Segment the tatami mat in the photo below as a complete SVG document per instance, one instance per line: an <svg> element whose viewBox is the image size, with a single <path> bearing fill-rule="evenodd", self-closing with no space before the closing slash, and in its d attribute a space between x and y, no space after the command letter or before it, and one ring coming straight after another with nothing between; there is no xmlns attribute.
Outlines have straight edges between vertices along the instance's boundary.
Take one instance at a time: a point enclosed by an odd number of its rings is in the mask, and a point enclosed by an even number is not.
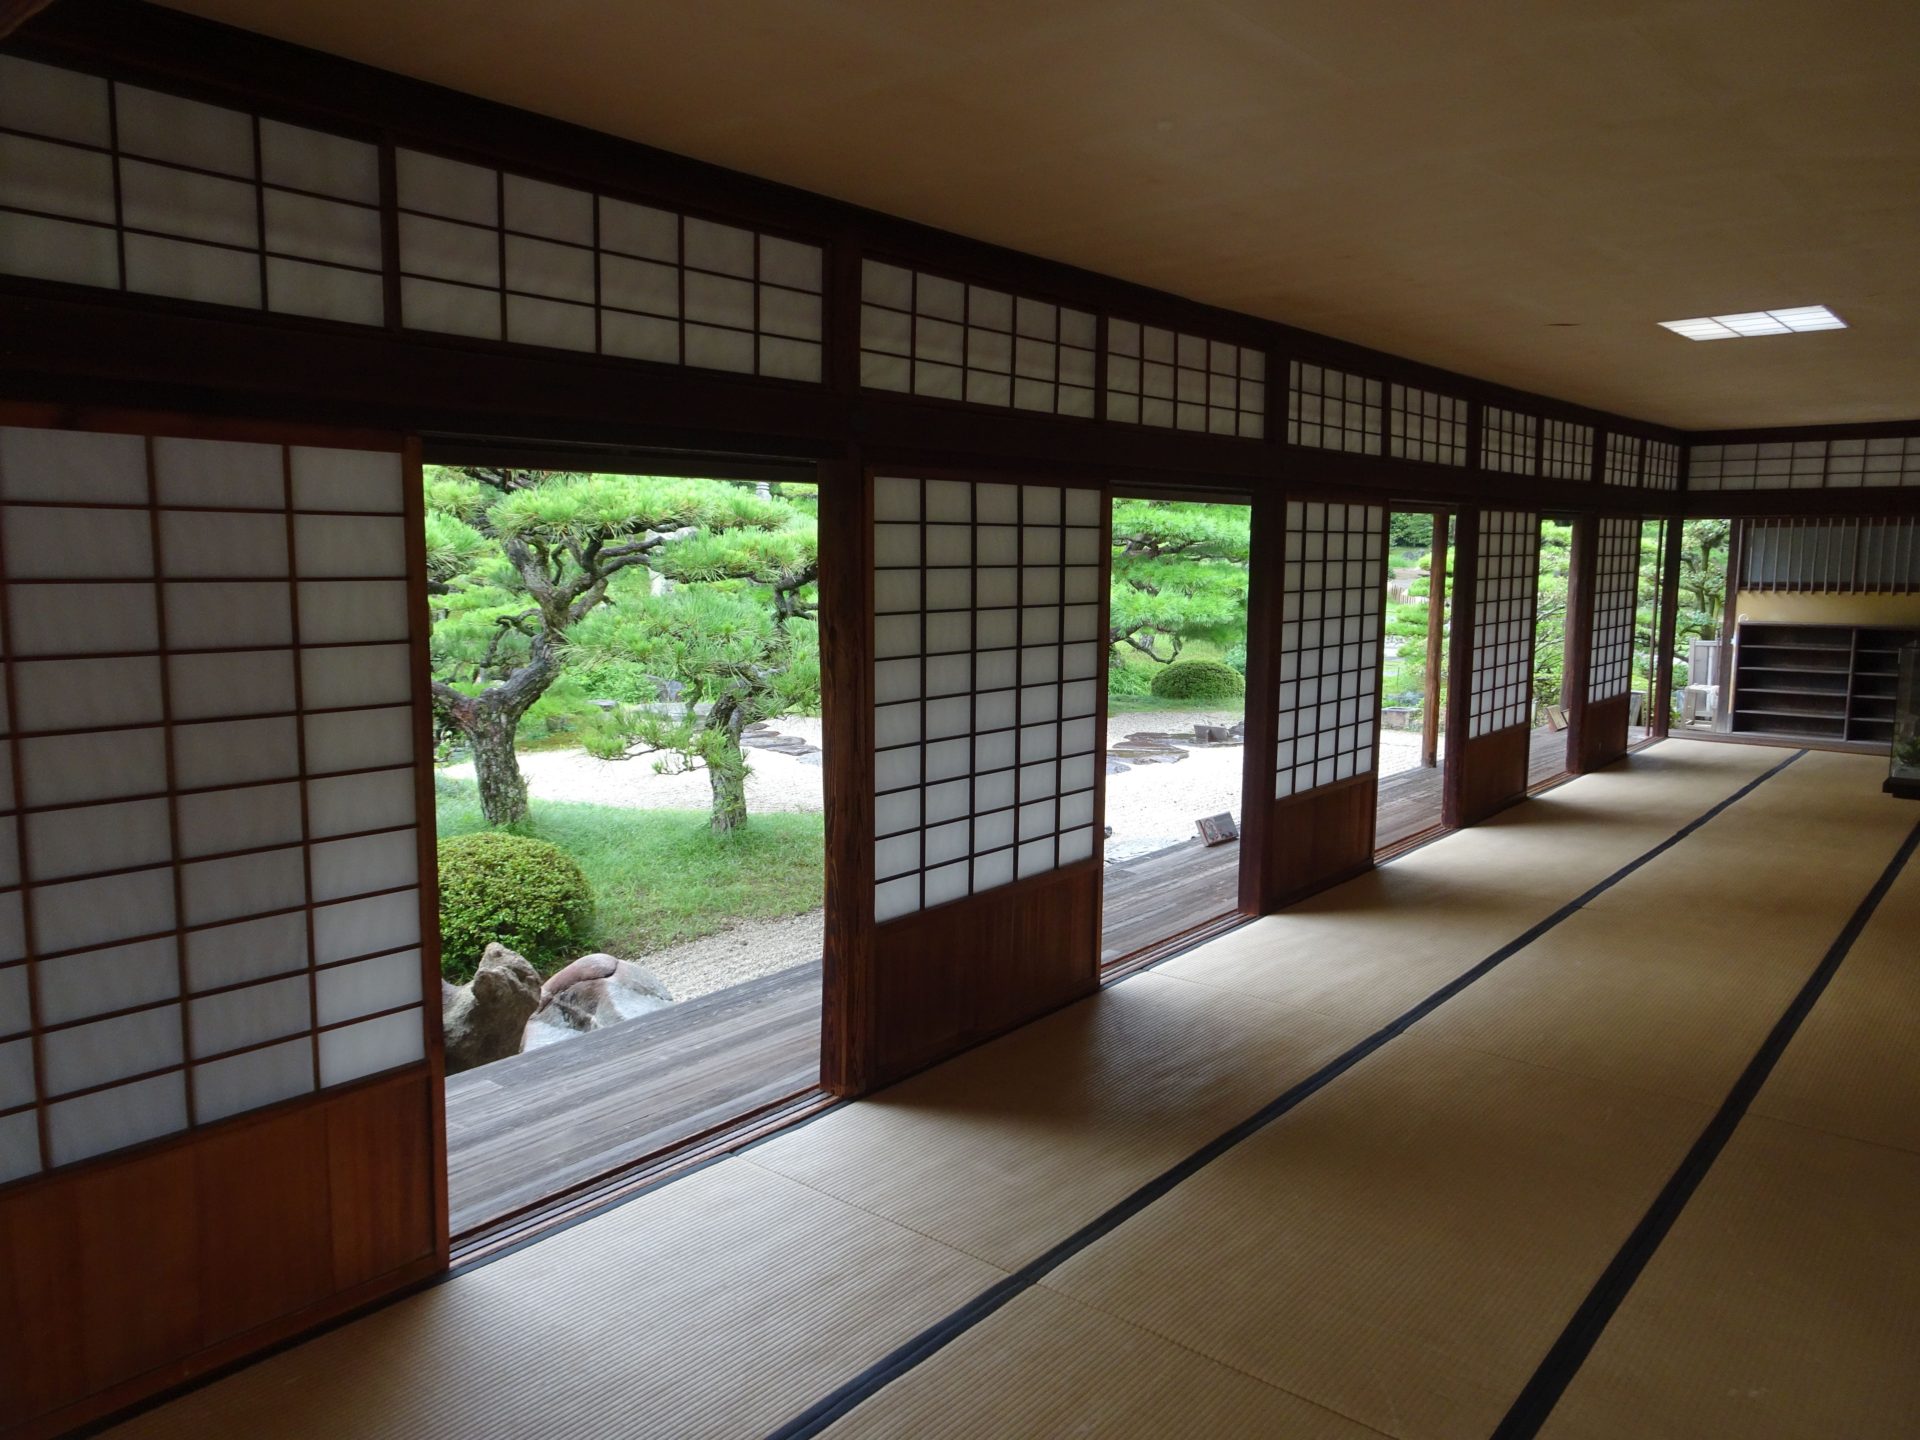
<svg viewBox="0 0 1920 1440"><path fill-rule="evenodd" d="M1862 757L1811 754L1650 866L1639 870L1418 1024L1416 1034L1713 1105L1720 1102L1903 842L1914 819L1896 807L1872 804L1878 769ZM1689 877L1705 869L1720 877L1713 889L1695 890ZM1785 905L1737 901L1739 893L1793 899ZM1723 897L1703 906L1695 895Z"/></svg>
<svg viewBox="0 0 1920 1440"><path fill-rule="evenodd" d="M992 1267L755 1167L729 1160L193 1393L113 1432L122 1437L242 1437L257 1440L610 1440L614 1437L756 1436L765 1433L909 1337L1002 1278Z"/></svg>
<svg viewBox="0 0 1920 1440"><path fill-rule="evenodd" d="M1378 1433L1046 1289L1028 1291L823 1433L833 1440L1014 1440L1025 1438L1084 1436L1118 1440L1378 1440Z"/></svg>
<svg viewBox="0 0 1920 1440"><path fill-rule="evenodd" d="M1330 1409L1396 1436L1485 1438L1709 1115L1707 1108L1407 1036L1393 1043L1054 1272L1043 1284Z"/></svg>
<svg viewBox="0 0 1920 1440"><path fill-rule="evenodd" d="M1785 759L1778 750L1669 743L1633 755L1619 767L1556 788L1481 825L1418 849L1371 873L1167 962L1160 972L1286 1005L1315 1009L1375 1028L1395 1017Z"/></svg>
<svg viewBox="0 0 1920 1440"><path fill-rule="evenodd" d="M747 1159L861 1206L1010 1270L1028 1262L1354 1044L1366 1033L1356 1024L1248 999L1147 972L865 1101L749 1151Z"/></svg>
<svg viewBox="0 0 1920 1440"><path fill-rule="evenodd" d="M1752 1113L1920 1154L1920 858L1914 859L1900 875L1753 1104ZM1888 801L1910 824L1920 823L1920 805ZM1916 1411L1915 1431L1920 1434L1920 1411Z"/></svg>
<svg viewBox="0 0 1920 1440"><path fill-rule="evenodd" d="M1920 1247L1914 1236L1920 1209L1920 1156L1750 1116L1739 1128L1622 1305L1540 1433L1547 1440L1908 1440L1920 1431Z"/></svg>

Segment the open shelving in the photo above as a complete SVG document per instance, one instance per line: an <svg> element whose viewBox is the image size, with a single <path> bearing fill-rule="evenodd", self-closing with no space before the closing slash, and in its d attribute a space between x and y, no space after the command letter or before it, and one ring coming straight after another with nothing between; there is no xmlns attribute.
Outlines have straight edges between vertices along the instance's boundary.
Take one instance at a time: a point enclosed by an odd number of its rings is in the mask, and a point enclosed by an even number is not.
<svg viewBox="0 0 1920 1440"><path fill-rule="evenodd" d="M1879 627L1758 623L1743 623L1738 630L1731 728L1736 733L1884 746L1892 742L1899 648L1920 632Z"/></svg>

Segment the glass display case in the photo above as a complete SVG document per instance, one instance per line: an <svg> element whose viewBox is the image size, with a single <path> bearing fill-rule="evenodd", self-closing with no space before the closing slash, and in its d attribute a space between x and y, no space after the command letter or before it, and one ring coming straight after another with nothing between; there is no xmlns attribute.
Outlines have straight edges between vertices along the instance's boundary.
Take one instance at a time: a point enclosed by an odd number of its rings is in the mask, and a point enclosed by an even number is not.
<svg viewBox="0 0 1920 1440"><path fill-rule="evenodd" d="M1907 798L1920 799L1920 640L1901 646L1895 697L1890 773L1883 788L1889 793Z"/></svg>

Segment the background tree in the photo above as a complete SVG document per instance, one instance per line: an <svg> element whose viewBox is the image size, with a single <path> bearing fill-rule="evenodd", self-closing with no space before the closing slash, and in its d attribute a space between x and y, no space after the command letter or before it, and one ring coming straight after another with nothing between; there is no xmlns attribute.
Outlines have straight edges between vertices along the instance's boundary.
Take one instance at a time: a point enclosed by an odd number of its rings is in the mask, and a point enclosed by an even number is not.
<svg viewBox="0 0 1920 1440"><path fill-rule="evenodd" d="M1535 702L1544 705L1558 705L1562 700L1571 555L1572 527L1543 518L1540 531L1540 541L1533 681Z"/></svg>
<svg viewBox="0 0 1920 1440"><path fill-rule="evenodd" d="M1683 521L1679 578L1679 602L1676 612L1676 634L1682 636L1693 634L1708 641L1717 637L1724 622L1731 523L1726 518Z"/></svg>
<svg viewBox="0 0 1920 1440"><path fill-rule="evenodd" d="M625 599L651 592L646 572L666 546L699 537L782 528L789 510L740 487L719 482L480 467L456 469L433 467L425 479L427 565L433 624L431 637L432 691L437 723L472 751L483 812L491 825L513 824L527 819L527 790L516 755L516 733L529 711L561 681L570 636L590 615L616 602L614 591L624 574L638 571L642 584L621 586Z"/></svg>
<svg viewBox="0 0 1920 1440"><path fill-rule="evenodd" d="M728 834L747 822L743 733L749 725L787 714L818 711L820 688L816 625L818 564L814 514L809 500L767 497L760 517L779 526L695 530L672 539L649 558L649 569L667 583L628 598L615 581L616 605L591 616L571 639L584 673L596 679L621 670L661 681L670 698L588 711L581 727L587 750L606 759L656 754L661 768L706 769L712 797L711 829Z"/></svg>
<svg viewBox="0 0 1920 1440"><path fill-rule="evenodd" d="M1249 554L1249 512L1246 506L1122 499L1113 506L1109 647L1127 646L1161 665L1173 662L1188 642L1202 638L1227 649L1244 642Z"/></svg>

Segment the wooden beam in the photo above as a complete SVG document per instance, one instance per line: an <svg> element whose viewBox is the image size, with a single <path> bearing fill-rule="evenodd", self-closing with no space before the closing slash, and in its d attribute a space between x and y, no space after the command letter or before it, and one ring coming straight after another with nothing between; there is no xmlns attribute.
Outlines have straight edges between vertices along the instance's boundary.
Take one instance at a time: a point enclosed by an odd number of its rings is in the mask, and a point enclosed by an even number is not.
<svg viewBox="0 0 1920 1440"><path fill-rule="evenodd" d="M53 0L0 0L0 41L16 32L27 20L49 7Z"/></svg>

